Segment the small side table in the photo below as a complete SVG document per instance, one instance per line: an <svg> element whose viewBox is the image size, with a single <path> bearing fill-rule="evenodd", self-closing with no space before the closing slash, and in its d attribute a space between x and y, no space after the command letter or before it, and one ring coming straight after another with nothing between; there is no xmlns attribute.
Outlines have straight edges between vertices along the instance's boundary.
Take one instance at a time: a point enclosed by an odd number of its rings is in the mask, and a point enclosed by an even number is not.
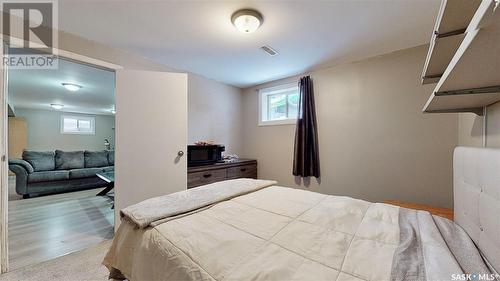
<svg viewBox="0 0 500 281"><path fill-rule="evenodd" d="M108 192L110 192L113 188L114 190L114 182L115 178L114 175L114 171L115 170L111 171L96 173L97 178L98 177L106 183L105 189L104 189L95 195L97 196L106 196ZM109 198L114 201L114 195L112 196L108 195ZM114 202L111 208L114 209Z"/></svg>

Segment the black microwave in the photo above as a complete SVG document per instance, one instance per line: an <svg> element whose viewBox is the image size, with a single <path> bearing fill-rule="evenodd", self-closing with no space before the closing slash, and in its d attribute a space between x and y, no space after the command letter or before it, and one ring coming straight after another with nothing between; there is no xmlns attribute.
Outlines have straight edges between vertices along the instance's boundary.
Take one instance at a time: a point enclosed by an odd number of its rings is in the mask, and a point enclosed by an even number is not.
<svg viewBox="0 0 500 281"><path fill-rule="evenodd" d="M221 145L188 145L187 153L187 157L188 167L213 164L220 162L223 162L223 158L222 154L225 150L225 146Z"/></svg>

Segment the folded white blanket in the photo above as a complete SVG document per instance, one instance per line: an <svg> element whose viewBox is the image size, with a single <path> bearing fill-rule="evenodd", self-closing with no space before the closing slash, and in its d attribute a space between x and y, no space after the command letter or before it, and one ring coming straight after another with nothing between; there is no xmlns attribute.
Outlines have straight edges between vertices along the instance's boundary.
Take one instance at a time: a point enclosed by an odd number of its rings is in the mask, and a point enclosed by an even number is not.
<svg viewBox="0 0 500 281"><path fill-rule="evenodd" d="M149 199L123 209L120 212L122 219L129 221L138 228L145 228L157 221L189 212L242 195L270 186L274 185L278 182L269 180L243 179L235 179L211 184L154 198Z"/></svg>

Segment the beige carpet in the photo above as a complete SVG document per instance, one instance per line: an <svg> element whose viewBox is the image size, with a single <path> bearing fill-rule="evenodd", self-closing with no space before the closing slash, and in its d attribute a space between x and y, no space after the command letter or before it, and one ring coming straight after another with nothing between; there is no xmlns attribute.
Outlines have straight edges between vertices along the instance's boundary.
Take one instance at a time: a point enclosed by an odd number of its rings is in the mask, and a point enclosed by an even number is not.
<svg viewBox="0 0 500 281"><path fill-rule="evenodd" d="M86 249L82 251L69 254L56 259L23 268L1 275L0 276L0 281L17 281L21 280L28 281L43 281L47 280L54 281L103 281L108 280L108 269L101 264L103 258L111 244L110 240L101 243L91 248Z"/></svg>

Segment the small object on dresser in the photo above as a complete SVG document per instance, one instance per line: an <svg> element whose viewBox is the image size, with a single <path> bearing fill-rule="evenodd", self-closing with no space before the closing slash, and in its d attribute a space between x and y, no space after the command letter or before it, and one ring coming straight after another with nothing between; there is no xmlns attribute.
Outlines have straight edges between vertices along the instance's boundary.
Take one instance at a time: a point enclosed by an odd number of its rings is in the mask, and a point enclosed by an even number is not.
<svg viewBox="0 0 500 281"><path fill-rule="evenodd" d="M236 154L225 153L224 152L223 157L224 162L228 163L237 161L239 158L240 157Z"/></svg>
<svg viewBox="0 0 500 281"><path fill-rule="evenodd" d="M200 146L202 146L215 145L215 141L211 140L207 140L203 141L199 140L201 141L197 141L193 144Z"/></svg>

